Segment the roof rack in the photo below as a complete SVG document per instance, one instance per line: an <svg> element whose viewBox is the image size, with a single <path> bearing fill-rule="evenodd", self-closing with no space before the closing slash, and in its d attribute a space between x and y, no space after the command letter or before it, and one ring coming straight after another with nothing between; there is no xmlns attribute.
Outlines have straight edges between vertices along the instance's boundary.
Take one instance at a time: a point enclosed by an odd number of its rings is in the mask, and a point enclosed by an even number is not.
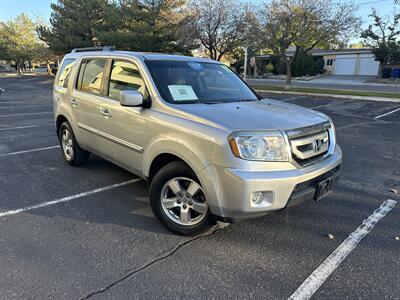
<svg viewBox="0 0 400 300"><path fill-rule="evenodd" d="M106 46L102 47L90 47L80 48L76 48L71 51L71 53L81 52L92 51L113 51L115 50L114 47L110 46Z"/></svg>

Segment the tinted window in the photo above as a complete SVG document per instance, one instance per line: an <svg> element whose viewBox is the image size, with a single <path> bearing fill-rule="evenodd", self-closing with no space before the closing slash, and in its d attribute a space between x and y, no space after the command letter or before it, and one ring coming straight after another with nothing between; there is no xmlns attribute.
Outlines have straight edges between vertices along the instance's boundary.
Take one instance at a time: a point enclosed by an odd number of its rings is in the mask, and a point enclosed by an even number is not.
<svg viewBox="0 0 400 300"><path fill-rule="evenodd" d="M146 87L144 82L136 65L130 62L124 61L114 61L112 67L110 78L109 89L109 97L119 101L120 92L124 90L136 90L140 91L145 98L148 96Z"/></svg>
<svg viewBox="0 0 400 300"><path fill-rule="evenodd" d="M162 97L167 101L172 103L205 102L211 103L222 102L249 101L257 101L257 97L252 91L236 74L223 64L186 61L146 61L149 70Z"/></svg>
<svg viewBox="0 0 400 300"><path fill-rule="evenodd" d="M105 59L88 59L83 61L81 65L78 79L77 88L82 91L98 95L102 94L102 84L104 72L106 61Z"/></svg>
<svg viewBox="0 0 400 300"><path fill-rule="evenodd" d="M61 67L59 71L59 77L58 75L57 85L62 87L67 88L68 87L68 83L71 73L73 66L75 62L75 59L65 59L63 62Z"/></svg>

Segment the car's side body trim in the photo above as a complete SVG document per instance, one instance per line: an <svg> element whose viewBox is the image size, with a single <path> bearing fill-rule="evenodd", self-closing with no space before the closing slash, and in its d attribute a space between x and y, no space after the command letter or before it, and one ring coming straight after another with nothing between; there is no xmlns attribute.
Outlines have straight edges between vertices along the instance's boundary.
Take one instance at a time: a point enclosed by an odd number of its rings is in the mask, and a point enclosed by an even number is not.
<svg viewBox="0 0 400 300"><path fill-rule="evenodd" d="M90 132L98 135L101 137L118 144L133 150L139 153L143 153L144 150L143 147L137 145L121 139L107 133L98 130L92 127L82 123L78 122L78 127L79 127Z"/></svg>

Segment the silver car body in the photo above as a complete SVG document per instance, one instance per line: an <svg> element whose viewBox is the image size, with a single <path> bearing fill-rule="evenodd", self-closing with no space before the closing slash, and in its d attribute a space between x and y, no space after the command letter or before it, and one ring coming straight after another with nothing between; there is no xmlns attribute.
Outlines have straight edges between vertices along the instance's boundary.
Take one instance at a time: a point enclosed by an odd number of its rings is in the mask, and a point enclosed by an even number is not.
<svg viewBox="0 0 400 300"><path fill-rule="evenodd" d="M203 104L190 104L180 105L172 104L162 99L145 64L145 60L175 60L220 63L210 60L183 56L119 51L92 51L67 54L63 59L76 58L67 89L54 84L54 114L57 127L64 118L69 121L81 147L102 157L143 178L151 176L152 165L157 158L175 156L187 163L196 174L206 194L208 205L213 215L229 220L242 219L266 214L286 207L297 186L340 168L342 157L341 150L337 144L333 125L328 117L323 114L291 104L268 99L253 102L225 103L211 105ZM74 85L82 58L106 58L125 59L136 64L145 82L152 100L151 108L122 106L116 101L104 97L83 93L77 90ZM290 158L288 162L265 162L245 160L234 156L229 145L228 138L233 132L242 131L267 132L273 130L281 131L285 137ZM323 156L301 165L292 154L298 151L296 145L310 142L310 138L323 133L329 135L329 147ZM265 198L261 204L254 205L251 201L252 192L263 192ZM103 111L110 112L108 117Z"/></svg>

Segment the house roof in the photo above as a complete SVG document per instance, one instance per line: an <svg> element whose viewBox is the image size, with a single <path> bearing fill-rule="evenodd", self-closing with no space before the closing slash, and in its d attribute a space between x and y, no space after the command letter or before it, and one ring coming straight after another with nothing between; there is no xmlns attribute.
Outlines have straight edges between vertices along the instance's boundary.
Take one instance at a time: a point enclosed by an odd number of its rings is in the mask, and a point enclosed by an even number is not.
<svg viewBox="0 0 400 300"><path fill-rule="evenodd" d="M372 53L371 49L365 48L354 48L356 49L350 48L346 48L344 49L312 49L309 53L314 56L332 55L343 54L367 54ZM286 52L289 57L290 56L294 54L294 50L290 50Z"/></svg>
<svg viewBox="0 0 400 300"><path fill-rule="evenodd" d="M346 48L344 49L313 49L309 51L309 55L310 54L314 56L334 55L338 55L338 54L343 55L350 54L348 55L361 54L370 54L372 53L371 49L365 48L354 48L356 49L350 48ZM295 51L291 49L287 51L287 56L293 56L293 55ZM268 58L271 56L269 55L260 55L259 58Z"/></svg>

